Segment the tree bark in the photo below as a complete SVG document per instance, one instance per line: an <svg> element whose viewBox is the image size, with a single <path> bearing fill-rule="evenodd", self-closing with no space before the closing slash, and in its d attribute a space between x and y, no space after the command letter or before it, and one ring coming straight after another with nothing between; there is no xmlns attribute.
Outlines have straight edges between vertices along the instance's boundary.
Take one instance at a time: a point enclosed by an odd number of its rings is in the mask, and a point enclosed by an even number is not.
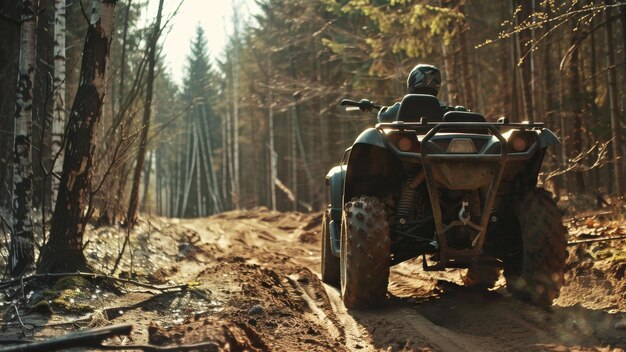
<svg viewBox="0 0 626 352"><path fill-rule="evenodd" d="M38 4L38 0L22 0L21 5L21 29L19 67L17 86L17 96L15 110L13 181L12 204L13 228L11 234L11 241L9 261L9 271L12 278L20 275L34 263L34 239L32 226L31 211L33 179L32 160L33 89L36 63L36 37L37 21L36 12Z"/></svg>
<svg viewBox="0 0 626 352"><path fill-rule="evenodd" d="M571 37L570 44L576 46L572 53L569 61L568 68L569 94L568 101L573 119L572 129L571 133L573 137L570 157L573 159L582 152L582 108L581 104L582 98L582 90L580 82L579 61L579 56L580 48L577 44L579 31L573 31ZM574 183L573 186L576 193L585 192L585 184L583 174L579 171L574 171L573 176Z"/></svg>
<svg viewBox="0 0 626 352"><path fill-rule="evenodd" d="M609 19L612 12L610 8L605 11L606 25L605 35L607 51L608 79L610 114L612 137L612 142L613 156L615 161L614 166L615 190L618 196L624 196L624 177L622 147L622 140L619 114L617 82L617 74L615 64L614 44L612 34L612 25ZM610 5L610 0L605 2Z"/></svg>
<svg viewBox="0 0 626 352"><path fill-rule="evenodd" d="M241 205L240 178L239 179L240 172L239 137L239 51L239 13L237 7L233 3L234 44L233 51L232 71L233 69L233 119L232 123L233 127L233 175L232 173L233 182L232 193L234 206L237 210Z"/></svg>
<svg viewBox="0 0 626 352"><path fill-rule="evenodd" d="M83 252L83 237L89 213L87 210L90 205L93 156L95 148L95 133L101 116L105 89L104 85L106 69L114 27L114 10L117 0L95 0L84 46L79 85L72 107L68 124L67 139L60 185L54 213L52 218L50 239L44 246L38 272L76 271L88 269Z"/></svg>
<svg viewBox="0 0 626 352"><path fill-rule="evenodd" d="M57 175L61 173L62 169L63 160L61 152L65 123L65 39L66 24L65 17L65 10L66 4L65 0L55 0L54 45L54 110L54 114L52 122L52 132L51 155L54 162L53 171ZM52 190L51 203L55 204L59 186L59 182L56 177L52 177L51 182Z"/></svg>
<svg viewBox="0 0 626 352"><path fill-rule="evenodd" d="M518 36L519 40L519 58L521 62L521 78L525 117L529 121L534 121L533 80L533 68L534 62L533 57L533 53L531 49L532 39L532 29L525 29L520 31ZM521 11L518 12L518 25L528 25L532 15L532 2L529 0L521 0Z"/></svg>
<svg viewBox="0 0 626 352"><path fill-rule="evenodd" d="M269 89L268 98L268 130L269 148L270 174L269 180L271 210L277 210L276 199L276 188L277 168L276 161L277 155L275 151L274 140L274 116L273 105L274 101L273 90L273 81L272 79L273 75L271 53L268 58L268 91Z"/></svg>
<svg viewBox="0 0 626 352"><path fill-rule="evenodd" d="M157 13L156 22L153 29L149 45L148 68L146 95L140 140L140 143L134 170L133 181L126 220L126 226L132 227L136 224L137 218L137 213L141 175L144 165L150 127L152 101L154 80L155 72L157 43L161 32L161 24L163 4L164 0L160 0Z"/></svg>
<svg viewBox="0 0 626 352"><path fill-rule="evenodd" d="M458 90L457 83L455 77L456 77L454 67L454 60L452 39L450 43L446 43L442 40L441 46L442 54L444 60L445 80L445 85L447 92L447 102L452 105L456 105L458 98ZM440 0L440 6L449 8L452 7L451 0ZM450 25L449 29L452 34L454 25Z"/></svg>
<svg viewBox="0 0 626 352"><path fill-rule="evenodd" d="M470 28L467 20L462 21L464 22L459 22L458 25L460 51L460 55L461 67L463 74L464 95L465 101L462 103L471 109L476 109L474 101L474 91L472 85L472 81L468 62L469 60L467 49L467 44L466 31ZM460 13L464 13L464 5L462 0L459 4L459 9Z"/></svg>

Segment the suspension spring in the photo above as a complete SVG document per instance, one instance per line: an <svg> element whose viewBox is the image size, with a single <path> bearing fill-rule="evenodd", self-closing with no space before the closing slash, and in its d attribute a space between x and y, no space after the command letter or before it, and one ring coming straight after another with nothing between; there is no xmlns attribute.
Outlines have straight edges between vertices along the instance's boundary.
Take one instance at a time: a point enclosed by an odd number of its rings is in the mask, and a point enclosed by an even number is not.
<svg viewBox="0 0 626 352"><path fill-rule="evenodd" d="M403 186L401 192L398 202L398 206L397 208L396 215L398 222L402 225L406 224L407 221L413 212L413 210L417 188L423 181L425 177L424 173L420 172L414 177L407 180Z"/></svg>

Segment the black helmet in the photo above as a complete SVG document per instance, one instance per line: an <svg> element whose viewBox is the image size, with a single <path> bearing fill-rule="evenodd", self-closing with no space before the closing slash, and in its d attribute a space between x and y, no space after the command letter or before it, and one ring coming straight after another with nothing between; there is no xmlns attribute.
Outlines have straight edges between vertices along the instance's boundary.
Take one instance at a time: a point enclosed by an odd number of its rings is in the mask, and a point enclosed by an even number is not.
<svg viewBox="0 0 626 352"><path fill-rule="evenodd" d="M407 94L427 94L437 96L441 83L441 75L439 69L434 66L425 64L419 64L413 68L408 77L407 82Z"/></svg>

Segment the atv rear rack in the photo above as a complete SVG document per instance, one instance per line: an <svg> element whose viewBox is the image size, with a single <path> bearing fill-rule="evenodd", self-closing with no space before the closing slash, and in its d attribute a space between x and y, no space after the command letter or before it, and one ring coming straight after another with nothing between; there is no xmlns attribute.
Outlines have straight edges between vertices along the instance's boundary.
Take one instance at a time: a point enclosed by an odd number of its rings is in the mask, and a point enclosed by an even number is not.
<svg viewBox="0 0 626 352"><path fill-rule="evenodd" d="M424 129L428 130L436 126L443 125L447 127L452 127L463 128L466 126L479 126L483 128L489 126L493 126L499 128L505 127L508 128L531 129L536 128L544 128L545 124L542 122L523 122L519 123L505 122L427 122L429 121L413 122L395 121L393 122L385 122L376 124L375 128L399 128L416 130L414 129Z"/></svg>
<svg viewBox="0 0 626 352"><path fill-rule="evenodd" d="M424 125L429 129L422 139L421 144L426 144L441 130L449 128L472 130L488 130L501 142L500 153L491 155L479 154L472 155L471 159L493 163L493 175L481 211L479 224L475 224L471 220L467 221L454 220L444 225L441 209L438 186L433 174L434 163L445 161L465 159L470 155L464 154L433 155L428 153L428 148L421 148L420 155L432 209L439 246L439 261L434 265L430 266L424 256L423 264L424 270L429 271L443 270L450 265L454 265L449 261L475 261L481 255L488 225L505 164L509 158L507 156L506 140L498 128L499 124L474 122L470 123L446 122L442 123L410 124L400 123L378 124L376 128L387 126L397 128L418 128ZM469 226L475 229L478 233L472 243L472 249L456 249L448 247L446 232L457 226ZM534 128L535 124L506 124L506 126L519 125L525 128ZM532 147L528 153L535 152ZM406 153L412 155L416 153Z"/></svg>

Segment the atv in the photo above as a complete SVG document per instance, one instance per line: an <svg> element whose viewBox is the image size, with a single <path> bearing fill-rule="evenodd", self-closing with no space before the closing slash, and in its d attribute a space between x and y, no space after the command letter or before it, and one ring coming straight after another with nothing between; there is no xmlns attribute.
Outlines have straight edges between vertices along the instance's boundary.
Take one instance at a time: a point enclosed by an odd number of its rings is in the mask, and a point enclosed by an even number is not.
<svg viewBox="0 0 626 352"><path fill-rule="evenodd" d="M496 122L487 122L483 115L466 111L445 111L433 95L408 94L404 97L394 121L381 122L361 133L351 147L346 150L340 164L332 168L326 176L328 206L323 217L321 262L322 281L340 288L345 307L352 309L375 307L386 299L390 266L421 256L424 271L434 271L449 268L467 269L463 282L468 286L484 289L493 287L503 271L508 291L515 297L535 305L549 307L558 295L564 280L567 232L561 221L562 214L549 192L536 186L543 158L548 147L559 143L559 139L541 123L513 123L502 117ZM340 103L352 110L370 111L382 108L364 99L360 101L344 100Z"/></svg>

